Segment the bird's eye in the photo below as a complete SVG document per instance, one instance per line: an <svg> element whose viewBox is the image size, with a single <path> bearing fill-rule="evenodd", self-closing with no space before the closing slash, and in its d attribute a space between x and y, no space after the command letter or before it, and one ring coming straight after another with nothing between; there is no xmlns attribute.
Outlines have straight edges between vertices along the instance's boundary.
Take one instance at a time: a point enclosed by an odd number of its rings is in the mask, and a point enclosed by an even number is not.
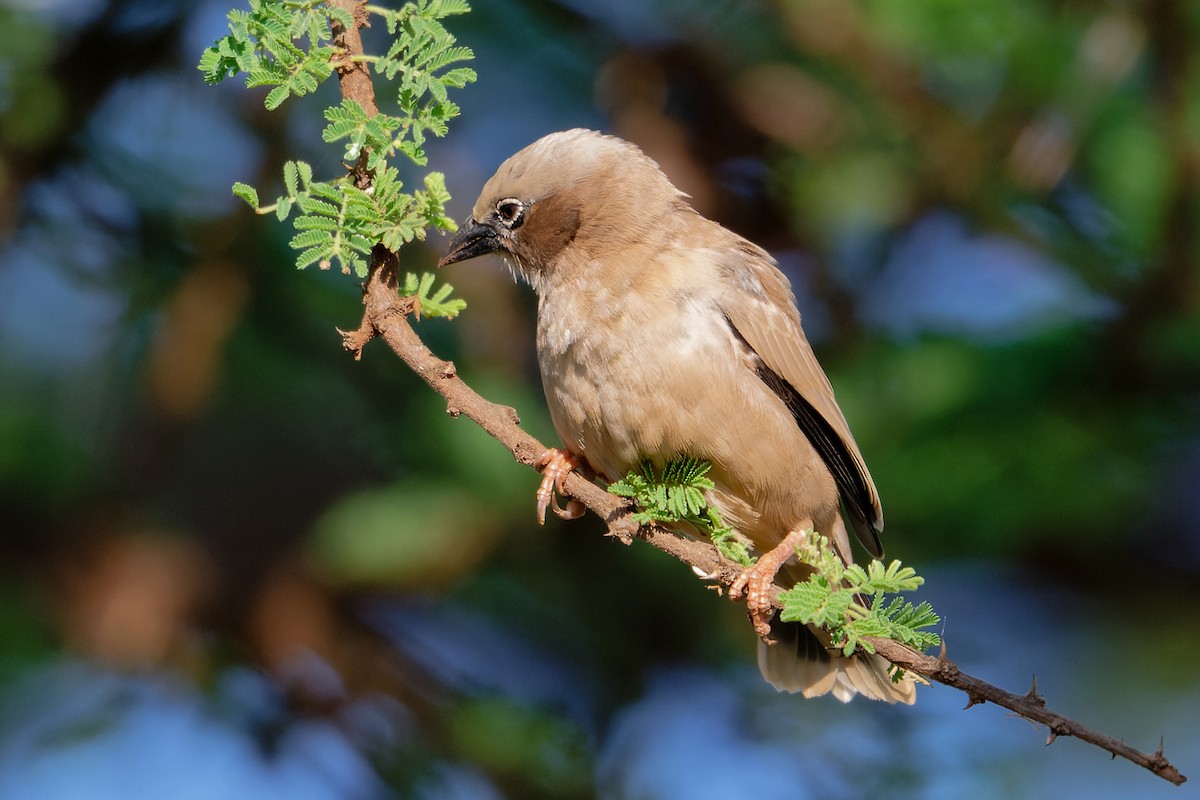
<svg viewBox="0 0 1200 800"><path fill-rule="evenodd" d="M513 229L519 227L523 220L525 209L525 204L516 198L506 198L499 201L496 206L496 213L499 220L506 228Z"/></svg>

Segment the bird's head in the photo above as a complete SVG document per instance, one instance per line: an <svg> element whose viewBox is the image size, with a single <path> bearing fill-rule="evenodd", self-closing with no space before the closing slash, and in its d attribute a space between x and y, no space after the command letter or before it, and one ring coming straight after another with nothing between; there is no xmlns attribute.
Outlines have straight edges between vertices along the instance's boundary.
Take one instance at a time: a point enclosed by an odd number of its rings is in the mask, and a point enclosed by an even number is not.
<svg viewBox="0 0 1200 800"><path fill-rule="evenodd" d="M507 159L485 184L469 218L452 239L438 267L494 252L506 257L514 267L535 289L564 263L589 263L644 239L648 232L656 228L662 215L683 202L683 195L668 181L656 164L635 146L623 140L581 128L547 135Z"/></svg>

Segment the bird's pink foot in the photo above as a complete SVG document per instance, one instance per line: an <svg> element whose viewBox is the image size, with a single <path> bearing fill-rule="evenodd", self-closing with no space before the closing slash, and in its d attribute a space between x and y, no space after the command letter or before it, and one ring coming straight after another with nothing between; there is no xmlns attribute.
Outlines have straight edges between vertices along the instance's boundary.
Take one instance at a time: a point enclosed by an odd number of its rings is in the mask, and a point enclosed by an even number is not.
<svg viewBox="0 0 1200 800"><path fill-rule="evenodd" d="M537 502L537 518L540 524L544 524L547 507L552 508L557 516L564 519L577 519L585 513L585 507L576 499L569 499L565 508L559 506L555 498L555 494L566 495L564 484L567 475L584 465L583 459L567 451L552 448L547 450L537 459L536 466L542 471L543 477L536 494Z"/></svg>
<svg viewBox="0 0 1200 800"><path fill-rule="evenodd" d="M761 556L753 565L742 572L730 586L729 592L730 598L736 600L745 595L748 614L757 634L766 642L773 643L770 637L770 621L774 612L771 600L771 588L775 578L780 569L795 553L796 547L804 541L806 532L802 530L790 532L780 544Z"/></svg>

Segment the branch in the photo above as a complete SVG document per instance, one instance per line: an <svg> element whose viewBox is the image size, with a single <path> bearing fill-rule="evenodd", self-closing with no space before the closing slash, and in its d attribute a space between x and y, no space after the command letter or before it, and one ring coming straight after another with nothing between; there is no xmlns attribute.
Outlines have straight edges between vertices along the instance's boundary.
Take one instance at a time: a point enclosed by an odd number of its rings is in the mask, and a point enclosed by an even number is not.
<svg viewBox="0 0 1200 800"><path fill-rule="evenodd" d="M1038 693L1036 675L1028 693L1021 695L1012 693L961 671L958 666L943 655L936 658L914 651L895 641L870 636L868 640L880 655L899 667L922 675L934 681L963 691L968 697L966 709L988 701L1005 708L1030 721L1046 725L1049 729L1046 745L1053 743L1060 736L1074 737L1108 751L1115 758L1119 756L1150 771L1175 785L1181 785L1188 779L1165 758L1163 740L1155 753L1149 754L1129 746L1120 740L1084 725L1046 707L1045 699Z"/></svg>
<svg viewBox="0 0 1200 800"><path fill-rule="evenodd" d="M488 401L458 377L454 363L438 358L419 338L406 318L414 309L413 299L397 295L399 256L381 245L375 245L364 293L365 312L358 330L341 332L344 345L358 360L365 345L378 334L409 368L446 400L448 413L455 418L464 414L510 450L517 461L532 468L547 448L521 427L515 409ZM868 638L878 653L900 667L965 692L969 699L967 708L989 701L1050 729L1047 745L1060 736L1073 736L1128 760L1179 786L1187 780L1164 756L1162 746L1153 754L1146 754L1046 708L1044 699L1036 692L1036 679L1029 693L1018 696L963 672L943 655L935 659L888 639ZM724 558L712 544L686 538L656 526L640 526L631 519L635 509L624 499L611 494L575 471L566 478L565 489L608 525L608 534L629 545L635 537L691 566L698 575L723 587L730 585L743 569ZM353 97L371 114L378 113L365 63L351 60L363 50L358 32L337 28L334 43L344 51L338 73L344 97ZM360 0L329 0L354 13L362 25ZM359 163L358 180L371 179ZM777 589L773 604L781 608Z"/></svg>

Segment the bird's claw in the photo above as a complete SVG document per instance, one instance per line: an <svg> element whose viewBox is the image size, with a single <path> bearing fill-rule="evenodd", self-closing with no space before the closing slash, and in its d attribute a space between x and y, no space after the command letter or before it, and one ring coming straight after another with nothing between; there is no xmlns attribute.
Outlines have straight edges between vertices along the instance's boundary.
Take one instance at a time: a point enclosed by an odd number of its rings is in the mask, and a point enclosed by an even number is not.
<svg viewBox="0 0 1200 800"><path fill-rule="evenodd" d="M585 513L585 508L581 502L571 497L564 508L558 504L556 495L567 495L564 484L567 476L584 464L583 459L566 451L552 448L546 451L537 459L536 466L542 471L543 477L536 494L537 504L536 511L538 522L544 525L547 508L551 508L558 517L565 519L577 519Z"/></svg>
<svg viewBox="0 0 1200 800"><path fill-rule="evenodd" d="M770 638L770 621L774 611L770 599L769 588L773 581L774 575L758 569L758 563L742 572L729 587L730 599L737 600L745 596L748 615L756 633L764 641L773 643Z"/></svg>
<svg viewBox="0 0 1200 800"><path fill-rule="evenodd" d="M804 541L805 531L790 532L781 543L759 558L754 565L742 571L729 587L729 597L736 601L745 595L748 615L755 631L764 642L774 645L774 640L770 638L770 622L774 614L771 592L775 577L785 562L794 555L796 547Z"/></svg>

